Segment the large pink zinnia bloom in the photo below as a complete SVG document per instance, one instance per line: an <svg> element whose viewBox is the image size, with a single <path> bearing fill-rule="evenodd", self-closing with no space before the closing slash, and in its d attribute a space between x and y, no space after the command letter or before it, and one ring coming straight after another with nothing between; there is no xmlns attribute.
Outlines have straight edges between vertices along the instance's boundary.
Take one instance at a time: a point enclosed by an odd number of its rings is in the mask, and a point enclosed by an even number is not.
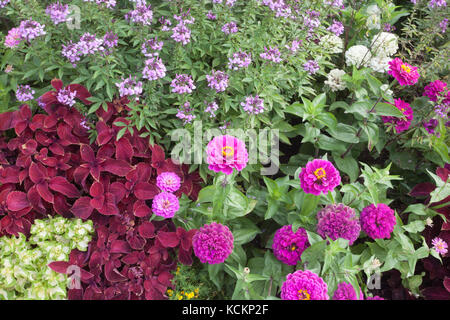
<svg viewBox="0 0 450 320"><path fill-rule="evenodd" d="M382 121L385 123L391 123L395 126L395 130L397 134L406 130L410 127L411 122L413 119L413 111L409 104L406 102L400 99L396 99L394 100L396 108L402 112L406 118L406 119L402 118L387 116L382 116Z"/></svg>
<svg viewBox="0 0 450 320"><path fill-rule="evenodd" d="M244 142L230 135L222 135L215 138L208 143L207 150L207 162L209 165L209 169L218 172L222 172L228 175L232 173L234 169L241 171L246 167L248 160L248 154Z"/></svg>
<svg viewBox="0 0 450 320"><path fill-rule="evenodd" d="M293 273L287 275L286 280L283 284L281 288L281 300L329 300L328 292L327 294L328 289L327 285L321 277L314 273L308 270L302 271L303 270L298 270Z"/></svg>
<svg viewBox="0 0 450 320"><path fill-rule="evenodd" d="M234 247L234 238L232 233L227 226L214 222L210 224L206 224L198 230L192 238L192 242L194 253L202 263L215 264L219 264L224 262L232 252Z"/></svg>
<svg viewBox="0 0 450 320"><path fill-rule="evenodd" d="M439 96L446 97L443 101L445 105L450 103L449 89L448 91L447 83L439 80L435 80L424 87L424 91L423 96L428 96L430 100L431 101L435 102L438 100Z"/></svg>
<svg viewBox="0 0 450 320"><path fill-rule="evenodd" d="M388 74L394 77L398 81L401 86L410 85L414 85L418 80L420 76L417 71L417 67L415 67L403 62L400 58L395 58L389 62L389 69Z"/></svg>
<svg viewBox="0 0 450 320"><path fill-rule="evenodd" d="M317 195L331 191L340 184L341 178L338 170L334 167L332 163L326 160L316 159L307 163L305 168L302 169L299 175L301 188L306 193Z"/></svg>

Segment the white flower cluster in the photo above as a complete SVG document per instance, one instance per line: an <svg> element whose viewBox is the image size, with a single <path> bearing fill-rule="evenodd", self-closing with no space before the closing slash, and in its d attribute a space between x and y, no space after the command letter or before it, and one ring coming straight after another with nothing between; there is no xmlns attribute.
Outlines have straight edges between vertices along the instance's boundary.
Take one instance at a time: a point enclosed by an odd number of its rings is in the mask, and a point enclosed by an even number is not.
<svg viewBox="0 0 450 320"><path fill-rule="evenodd" d="M345 54L346 62L347 66L351 66L355 65L358 69L359 68L363 66L368 66L369 62L372 58L372 55L370 51L366 46L362 45L354 45L347 50Z"/></svg>
<svg viewBox="0 0 450 320"><path fill-rule="evenodd" d="M346 74L345 71L338 69L334 69L329 72L327 79L324 83L330 87L330 88L333 92L341 90L343 90L346 88L346 84L344 80L343 81L343 76Z"/></svg>
<svg viewBox="0 0 450 320"><path fill-rule="evenodd" d="M9 237L5 236L0 238L0 300L24 299L29 300L66 299L67 275L57 273L49 268L48 264L55 261L68 261L71 250L76 248L82 251L86 250L94 229L91 221L83 222L79 219L70 220L62 217L58 217L42 220L36 220L30 231L31 235L28 241L21 232L18 237Z"/></svg>
<svg viewBox="0 0 450 320"><path fill-rule="evenodd" d="M344 46L343 40L339 37L333 34L329 34L331 35L326 35L321 38L320 41L320 45L327 51L333 54L339 53L343 52Z"/></svg>
<svg viewBox="0 0 450 320"><path fill-rule="evenodd" d="M369 30L376 29L380 29L381 27L381 11L378 6L375 4L367 7L366 12L368 15L367 22L366 20L366 25Z"/></svg>
<svg viewBox="0 0 450 320"><path fill-rule="evenodd" d="M383 73L388 71L389 67L388 63L392 60L391 56L397 52L398 48L398 38L395 34L387 32L381 32L373 37L371 44L372 49L373 57L369 63L370 68L377 72Z"/></svg>

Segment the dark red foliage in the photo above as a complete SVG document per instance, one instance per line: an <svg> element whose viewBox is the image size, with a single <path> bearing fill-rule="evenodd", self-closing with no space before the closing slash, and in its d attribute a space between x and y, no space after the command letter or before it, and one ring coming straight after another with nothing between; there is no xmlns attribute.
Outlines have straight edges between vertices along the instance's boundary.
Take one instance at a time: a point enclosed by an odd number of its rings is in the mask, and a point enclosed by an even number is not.
<svg viewBox="0 0 450 320"><path fill-rule="evenodd" d="M46 114L33 114L28 106L24 105L17 111L0 114L0 131L15 130L16 137L8 140L5 133L0 138L0 235L16 235L20 232L28 235L33 220L52 214L93 220L96 232L87 252L72 251L69 262L52 262L49 267L58 272L65 273L70 265L78 265L81 269L82 289L70 289L68 295L70 299L166 299L165 293L172 277L171 272L179 261L185 264L192 264L192 237L196 230L187 231L181 228L176 228L172 221L150 222L151 210L151 199L161 191L156 187L156 176L162 172L171 171L176 173L182 178L182 186L177 195L185 194L195 200L200 189L198 173L188 173L188 166L180 166L165 158L164 150L159 145L149 146L148 139L138 136L142 133L135 129L133 136L128 132L116 142L116 135L121 128L114 124L119 121L126 124L127 98L120 99L108 104L108 110L99 109L96 114L99 120L96 124L97 139L90 145L88 130L81 124L86 118L76 110L58 102L56 95L64 87L62 81L56 79L51 82L55 90L46 93L38 99ZM90 94L82 85L72 84L64 89L77 92L76 98L88 105Z"/></svg>
<svg viewBox="0 0 450 320"><path fill-rule="evenodd" d="M422 293L426 299L435 300L450 300L450 255L448 252L442 259L442 263L437 259L433 257L429 257L422 260L418 267L418 273L425 271L425 274L421 288ZM438 237L450 244L450 205L446 205L441 208L435 210L446 217L447 223L439 216L435 216L433 220L433 227L427 226L422 234L424 236L428 246L432 247L432 239ZM430 200L430 193L437 187L432 183L427 182L418 184L411 190L410 195L418 198L425 197L424 202L427 205ZM438 168L435 173L444 181L448 182L450 171L448 168ZM446 204L450 202L450 196L439 202L429 204L432 207Z"/></svg>

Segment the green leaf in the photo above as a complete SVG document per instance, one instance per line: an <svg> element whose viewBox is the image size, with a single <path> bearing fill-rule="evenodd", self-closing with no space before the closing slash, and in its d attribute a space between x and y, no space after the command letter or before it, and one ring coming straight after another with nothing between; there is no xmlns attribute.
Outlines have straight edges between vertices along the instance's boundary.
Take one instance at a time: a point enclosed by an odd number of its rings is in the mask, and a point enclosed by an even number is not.
<svg viewBox="0 0 450 320"><path fill-rule="evenodd" d="M404 117L403 113L393 105L385 103L378 103L375 108L376 113L381 116L389 116L400 117Z"/></svg>
<svg viewBox="0 0 450 320"><path fill-rule="evenodd" d="M356 181L359 176L359 167L357 162L353 157L349 156L345 157L346 158L341 158L340 154L333 153L333 158L339 170L340 170L344 172L349 175L351 182L352 182Z"/></svg>

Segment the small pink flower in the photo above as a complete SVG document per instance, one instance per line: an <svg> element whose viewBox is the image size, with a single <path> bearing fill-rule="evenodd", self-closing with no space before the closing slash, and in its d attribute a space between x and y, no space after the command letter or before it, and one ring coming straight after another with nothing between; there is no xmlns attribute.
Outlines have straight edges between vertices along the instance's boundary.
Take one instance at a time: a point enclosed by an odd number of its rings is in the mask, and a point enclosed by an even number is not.
<svg viewBox="0 0 450 320"><path fill-rule="evenodd" d="M396 222L395 212L388 206L382 203L378 204L379 205L372 204L368 206L363 209L360 215L360 221L362 230L372 239L389 239L391 234L394 229Z"/></svg>
<svg viewBox="0 0 450 320"><path fill-rule="evenodd" d="M301 188L306 193L317 195L331 191L340 184L341 178L338 170L334 167L332 163L326 160L316 159L307 163L305 168L302 169L299 175Z"/></svg>
<svg viewBox="0 0 450 320"><path fill-rule="evenodd" d="M420 76L417 71L417 67L415 67L403 62L400 58L395 58L389 62L389 69L388 74L394 77L398 81L401 86L410 85L414 85L418 80Z"/></svg>
<svg viewBox="0 0 450 320"><path fill-rule="evenodd" d="M157 176L156 186L160 189L167 192L175 192L179 189L181 185L181 181L180 177L176 174L172 172L164 172Z"/></svg>
<svg viewBox="0 0 450 320"><path fill-rule="evenodd" d="M152 210L155 215L160 216L166 218L172 218L179 209L180 207L178 198L174 194L167 192L162 192L154 197L152 204Z"/></svg>
<svg viewBox="0 0 450 320"><path fill-rule="evenodd" d="M446 242L440 238L439 237L435 237L432 241L433 249L437 252L443 256L444 255L448 252L448 246Z"/></svg>
<svg viewBox="0 0 450 320"><path fill-rule="evenodd" d="M246 167L248 160L248 154L244 142L230 135L222 135L215 138L208 143L207 150L207 162L209 165L209 169L218 172L222 172L228 175L232 173L234 169L241 171Z"/></svg>

